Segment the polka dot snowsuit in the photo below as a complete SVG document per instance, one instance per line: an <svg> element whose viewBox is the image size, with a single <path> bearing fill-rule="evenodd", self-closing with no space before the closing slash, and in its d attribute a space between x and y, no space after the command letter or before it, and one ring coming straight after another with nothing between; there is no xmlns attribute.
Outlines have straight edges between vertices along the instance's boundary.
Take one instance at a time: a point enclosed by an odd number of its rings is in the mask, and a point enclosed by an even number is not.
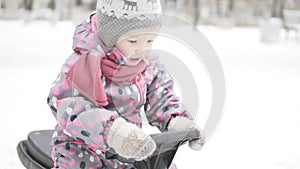
<svg viewBox="0 0 300 169"><path fill-rule="evenodd" d="M174 116L181 116L190 117L186 110L182 108L178 99L173 92L173 80L166 70L161 66L156 63L149 64L143 72L136 77L134 82L128 85L122 85L113 82L103 76L101 78L109 104L106 106L98 106L86 98L71 85L66 81L65 77L67 73L81 55L78 51L83 49L88 51L97 49L100 41L99 37L96 32L95 19L96 14L92 14L89 18L77 26L73 38L73 48L74 52L66 61L62 67L61 72L51 87L48 99L48 103L57 121L51 144L52 152L52 157L54 161L54 168L65 169L75 168L82 169L118 169L135 168L129 165L126 165L116 160L109 160L105 158L104 153L109 147L107 144L107 136L111 126L116 118L121 117L141 128L142 124L140 112L143 107L150 125L155 126L161 131L166 131L169 120ZM109 58L116 63L120 63L121 59L114 56L109 56Z"/></svg>

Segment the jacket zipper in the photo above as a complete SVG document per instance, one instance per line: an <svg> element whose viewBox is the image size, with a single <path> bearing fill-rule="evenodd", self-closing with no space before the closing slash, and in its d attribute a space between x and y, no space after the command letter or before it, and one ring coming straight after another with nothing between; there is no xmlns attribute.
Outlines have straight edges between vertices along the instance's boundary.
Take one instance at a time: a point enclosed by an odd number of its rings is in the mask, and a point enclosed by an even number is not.
<svg viewBox="0 0 300 169"><path fill-rule="evenodd" d="M138 80L141 78L139 74L135 79L134 85L135 84L138 90L140 99L139 102L138 106L140 106L142 103L142 99L143 101L142 96L143 98L141 86L139 85Z"/></svg>

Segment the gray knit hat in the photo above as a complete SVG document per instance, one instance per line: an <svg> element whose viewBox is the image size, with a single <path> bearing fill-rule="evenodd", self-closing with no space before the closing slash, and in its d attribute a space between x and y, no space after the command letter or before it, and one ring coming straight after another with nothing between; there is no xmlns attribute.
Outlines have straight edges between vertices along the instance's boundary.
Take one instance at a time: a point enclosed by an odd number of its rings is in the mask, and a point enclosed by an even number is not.
<svg viewBox="0 0 300 169"><path fill-rule="evenodd" d="M161 26L161 7L160 0L97 0L97 30L100 37L104 45L108 48L112 48L120 37L127 32L132 30L150 27Z"/></svg>

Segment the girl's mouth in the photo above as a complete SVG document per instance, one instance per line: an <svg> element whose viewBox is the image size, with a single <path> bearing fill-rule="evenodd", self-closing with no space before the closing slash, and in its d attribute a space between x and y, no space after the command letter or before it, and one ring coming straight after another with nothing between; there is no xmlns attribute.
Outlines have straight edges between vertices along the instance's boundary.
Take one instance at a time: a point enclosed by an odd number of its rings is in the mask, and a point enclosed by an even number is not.
<svg viewBox="0 0 300 169"><path fill-rule="evenodd" d="M137 62L141 60L141 58L129 58L129 60L133 62Z"/></svg>
<svg viewBox="0 0 300 169"><path fill-rule="evenodd" d="M141 53L137 53L128 57L127 59L126 57L126 64L130 66L134 66L140 63L142 60L147 64L149 63L147 59L147 54L148 56L149 52L145 52Z"/></svg>

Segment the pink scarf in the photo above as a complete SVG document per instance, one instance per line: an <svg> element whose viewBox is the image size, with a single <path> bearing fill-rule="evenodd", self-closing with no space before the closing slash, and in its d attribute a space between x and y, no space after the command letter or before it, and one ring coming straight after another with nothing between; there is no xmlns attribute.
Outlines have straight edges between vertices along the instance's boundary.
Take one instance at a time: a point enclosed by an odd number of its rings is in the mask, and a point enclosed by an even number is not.
<svg viewBox="0 0 300 169"><path fill-rule="evenodd" d="M92 51L81 51L82 55L79 59L71 68L67 74L66 77L67 82L73 85L79 92L90 100L95 104L102 106L108 105L107 97L105 91L104 87L101 80L102 75L111 80L118 83L125 84L129 84L133 82L136 76L144 71L147 65L143 60L135 66L119 65L114 62L106 57L104 51L90 50ZM156 60L157 62L157 57L151 56L147 58L151 61Z"/></svg>

